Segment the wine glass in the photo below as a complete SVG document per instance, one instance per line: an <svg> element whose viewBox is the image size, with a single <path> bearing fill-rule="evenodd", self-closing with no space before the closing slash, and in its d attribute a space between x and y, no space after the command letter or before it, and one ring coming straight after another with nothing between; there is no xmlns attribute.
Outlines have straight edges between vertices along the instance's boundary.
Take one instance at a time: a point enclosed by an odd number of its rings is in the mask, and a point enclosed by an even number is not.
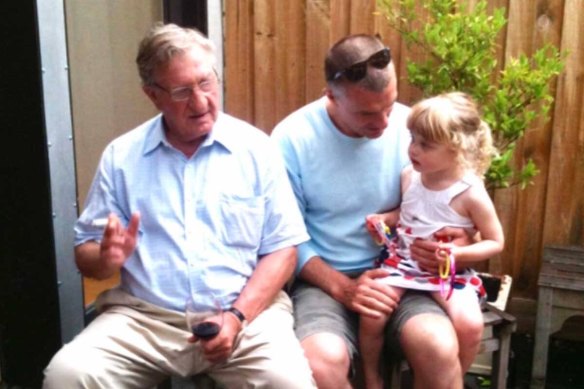
<svg viewBox="0 0 584 389"><path fill-rule="evenodd" d="M185 310L186 316L186 320L188 327L195 336L200 339L207 340L211 339L219 333L223 324L223 313L220 299L216 297L213 293L207 290L195 291L187 298Z"/></svg>

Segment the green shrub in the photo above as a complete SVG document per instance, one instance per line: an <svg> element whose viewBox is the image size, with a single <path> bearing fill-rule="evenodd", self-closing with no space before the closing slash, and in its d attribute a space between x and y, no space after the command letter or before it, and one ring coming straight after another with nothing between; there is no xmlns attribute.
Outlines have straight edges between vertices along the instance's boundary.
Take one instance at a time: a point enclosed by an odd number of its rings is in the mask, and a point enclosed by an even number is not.
<svg viewBox="0 0 584 389"><path fill-rule="evenodd" d="M378 6L391 27L399 31L409 49L421 51L423 55L419 62L407 61L408 81L420 89L425 97L456 90L465 92L472 96L482 109L484 119L492 128L495 145L500 153L493 160L485 178L488 189L499 188L517 184L524 188L539 171L531 158L522 162L517 169L513 159L516 144L536 118L547 118L549 109L554 100L549 89L551 80L560 73L563 67L563 55L553 45L546 45L529 57L523 54L516 58L509 58L500 70L496 60L497 38L506 21L504 8L495 9L492 14L487 14L485 1L479 1L472 10L467 8L464 1L446 0L378 0ZM425 9L423 21L416 16L421 6Z"/></svg>

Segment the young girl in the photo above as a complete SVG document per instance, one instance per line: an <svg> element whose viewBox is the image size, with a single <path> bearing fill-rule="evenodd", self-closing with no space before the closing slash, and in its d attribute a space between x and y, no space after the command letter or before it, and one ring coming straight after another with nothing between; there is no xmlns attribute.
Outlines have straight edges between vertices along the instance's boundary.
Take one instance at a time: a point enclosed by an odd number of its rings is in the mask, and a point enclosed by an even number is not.
<svg viewBox="0 0 584 389"><path fill-rule="evenodd" d="M381 267L387 269L391 275L377 280L390 286L401 296L406 289L428 290L449 315L457 334L462 375L470 367L478 350L483 324L480 303L485 294L481 281L471 269L461 266L484 260L502 251L504 242L503 230L493 204L482 182L482 177L489 165L493 149L490 128L480 117L476 106L466 94L454 92L423 100L414 106L407 121L412 137L408 152L412 164L403 170L401 180L402 201L400 209L387 213L367 216L367 225L370 233L375 234L374 225L382 221L389 226L394 226L398 236L387 243L386 258L382 259ZM416 239L435 239L434 234L443 227L456 227L465 229L472 234L480 232L480 241L460 248L447 242L442 243L435 258L441 270L421 268L410 256L409 245ZM388 318L376 319L362 316L360 323L360 344L367 389L383 388L382 379L379 373L379 360L383 343L383 330Z"/></svg>

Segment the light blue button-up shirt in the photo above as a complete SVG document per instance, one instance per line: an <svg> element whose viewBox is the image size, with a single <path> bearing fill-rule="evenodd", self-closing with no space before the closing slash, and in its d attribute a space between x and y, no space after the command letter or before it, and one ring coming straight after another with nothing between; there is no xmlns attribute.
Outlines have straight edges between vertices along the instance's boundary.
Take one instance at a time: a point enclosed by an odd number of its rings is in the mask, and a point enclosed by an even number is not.
<svg viewBox="0 0 584 389"><path fill-rule="evenodd" d="M132 295L162 307L183 311L188 294L203 287L219 297L225 308L236 299L255 269L260 256L304 242L308 237L279 153L266 134L246 123L221 112L212 131L191 159L171 146L165 138L161 114L110 143L105 150L87 198L84 211L75 225L75 245L92 240L101 241L103 229L91 226L93 220L107 217L110 212L117 214L123 223L128 223L132 213L138 211L141 215L137 248L121 269L121 287Z"/></svg>

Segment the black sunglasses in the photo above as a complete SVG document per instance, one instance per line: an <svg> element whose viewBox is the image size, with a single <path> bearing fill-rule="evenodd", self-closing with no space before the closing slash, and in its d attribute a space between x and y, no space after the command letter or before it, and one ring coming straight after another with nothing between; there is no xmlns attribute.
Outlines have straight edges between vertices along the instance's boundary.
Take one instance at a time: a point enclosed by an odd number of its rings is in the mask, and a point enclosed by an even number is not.
<svg viewBox="0 0 584 389"><path fill-rule="evenodd" d="M390 49L386 47L370 56L369 58L364 61L356 63L343 70L338 71L331 80L335 81L344 76L348 80L352 82L358 81L364 78L367 73L368 65L370 65L378 69L383 69L391 62L391 54Z"/></svg>

